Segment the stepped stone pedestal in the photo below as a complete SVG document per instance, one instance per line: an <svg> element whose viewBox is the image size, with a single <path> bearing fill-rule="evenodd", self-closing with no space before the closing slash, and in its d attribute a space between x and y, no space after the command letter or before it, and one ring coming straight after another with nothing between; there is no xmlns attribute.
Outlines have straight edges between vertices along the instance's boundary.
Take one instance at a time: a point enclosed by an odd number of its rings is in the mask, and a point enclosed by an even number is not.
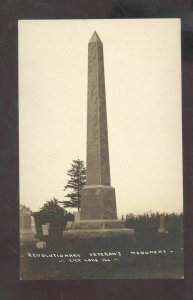
<svg viewBox="0 0 193 300"><path fill-rule="evenodd" d="M66 238L74 239L81 238L91 239L92 238L110 238L123 237L127 237L134 234L134 230L132 229L128 229L124 227L124 222L116 219L111 219L107 220L84 220L77 222L72 222L72 226L70 230L68 230L64 231L63 236Z"/></svg>
<svg viewBox="0 0 193 300"><path fill-rule="evenodd" d="M87 108L87 172L86 185L81 194L81 207L80 220L71 223L71 228L63 232L63 238L84 238L89 239L95 237L116 237L121 236L126 237L134 234L134 230L124 228L124 222L117 219L117 215L115 189L111 186L109 157L108 138L105 86L104 70L103 45L97 33L95 31L88 44L88 85Z"/></svg>

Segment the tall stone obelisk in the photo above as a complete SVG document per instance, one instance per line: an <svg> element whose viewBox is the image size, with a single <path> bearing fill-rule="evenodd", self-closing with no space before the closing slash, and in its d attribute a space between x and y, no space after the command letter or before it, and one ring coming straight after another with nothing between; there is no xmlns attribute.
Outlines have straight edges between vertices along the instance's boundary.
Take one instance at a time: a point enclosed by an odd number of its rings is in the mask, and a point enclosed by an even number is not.
<svg viewBox="0 0 193 300"><path fill-rule="evenodd" d="M82 192L81 207L81 220L87 219L91 220L95 219L99 220L104 219L117 219L115 192L114 188L111 187L109 158L108 139L106 104L104 68L103 45L97 33L95 31L89 42L88 47L88 84L87 107L87 177L86 186Z"/></svg>
<svg viewBox="0 0 193 300"><path fill-rule="evenodd" d="M104 66L103 45L97 33L95 31L88 44L88 84L87 107L87 174L86 185L81 194L81 207L80 220L73 222L71 228L63 233L63 238L81 238L104 237L109 237L126 236L134 234L134 230L124 228L124 222L117 219L117 214L115 193L115 189L111 186L109 157L108 136L105 89Z"/></svg>

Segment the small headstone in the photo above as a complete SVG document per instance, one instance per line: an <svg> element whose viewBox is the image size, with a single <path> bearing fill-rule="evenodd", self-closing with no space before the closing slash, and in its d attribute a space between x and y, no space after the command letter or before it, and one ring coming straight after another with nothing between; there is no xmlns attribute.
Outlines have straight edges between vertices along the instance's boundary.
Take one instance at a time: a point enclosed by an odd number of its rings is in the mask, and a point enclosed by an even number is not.
<svg viewBox="0 0 193 300"><path fill-rule="evenodd" d="M73 229L72 228L72 226L73 222L71 221L67 221L66 227L65 230Z"/></svg>
<svg viewBox="0 0 193 300"><path fill-rule="evenodd" d="M32 231L34 234L38 234L37 233L34 217L32 216L31 216L31 221Z"/></svg>
<svg viewBox="0 0 193 300"><path fill-rule="evenodd" d="M74 215L75 219L73 220L76 222L80 221L80 212L78 211L79 212L75 212Z"/></svg>
<svg viewBox="0 0 193 300"><path fill-rule="evenodd" d="M165 216L166 215L162 214L160 216L160 224L158 229L158 233L168 233L168 232L165 227Z"/></svg>
<svg viewBox="0 0 193 300"><path fill-rule="evenodd" d="M44 241L40 241L36 243L36 247L39 249L45 249L46 247L46 242Z"/></svg>
<svg viewBox="0 0 193 300"><path fill-rule="evenodd" d="M48 236L49 234L49 226L47 225L50 223L48 223L44 225L42 225L42 231L44 236Z"/></svg>
<svg viewBox="0 0 193 300"><path fill-rule="evenodd" d="M38 241L37 240L35 237L35 235L32 228L32 223L31 212L29 208L28 208L24 205L20 205L20 243L21 245L28 244L32 244Z"/></svg>

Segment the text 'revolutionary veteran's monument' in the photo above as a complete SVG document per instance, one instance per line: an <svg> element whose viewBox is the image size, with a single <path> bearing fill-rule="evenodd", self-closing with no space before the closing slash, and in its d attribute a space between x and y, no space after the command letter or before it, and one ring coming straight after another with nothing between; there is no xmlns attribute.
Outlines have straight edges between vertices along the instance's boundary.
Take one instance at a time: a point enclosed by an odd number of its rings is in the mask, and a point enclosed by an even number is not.
<svg viewBox="0 0 193 300"><path fill-rule="evenodd" d="M97 33L95 31L88 44L88 87L87 110L87 171L86 186L82 191L80 220L72 223L72 227L70 230L64 231L64 237L111 237L123 235L125 236L134 234L134 230L124 228L124 222L117 219L117 215L115 189L111 186L109 158L108 139L107 117L106 108L105 82L104 73L103 45Z"/></svg>

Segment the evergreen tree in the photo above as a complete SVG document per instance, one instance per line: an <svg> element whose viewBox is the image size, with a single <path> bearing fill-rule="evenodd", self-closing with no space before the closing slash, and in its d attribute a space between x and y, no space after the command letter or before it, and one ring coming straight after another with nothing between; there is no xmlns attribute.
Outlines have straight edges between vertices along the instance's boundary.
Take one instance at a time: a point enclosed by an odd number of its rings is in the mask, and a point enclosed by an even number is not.
<svg viewBox="0 0 193 300"><path fill-rule="evenodd" d="M67 175L71 178L67 181L67 185L64 187L64 191L66 191L68 189L72 190L64 197L66 197L70 199L62 202L64 207L66 207L77 208L79 212L80 208L81 196L81 192L82 188L86 185L86 169L84 165L84 162L78 158L77 160L73 160L71 167L67 172Z"/></svg>

